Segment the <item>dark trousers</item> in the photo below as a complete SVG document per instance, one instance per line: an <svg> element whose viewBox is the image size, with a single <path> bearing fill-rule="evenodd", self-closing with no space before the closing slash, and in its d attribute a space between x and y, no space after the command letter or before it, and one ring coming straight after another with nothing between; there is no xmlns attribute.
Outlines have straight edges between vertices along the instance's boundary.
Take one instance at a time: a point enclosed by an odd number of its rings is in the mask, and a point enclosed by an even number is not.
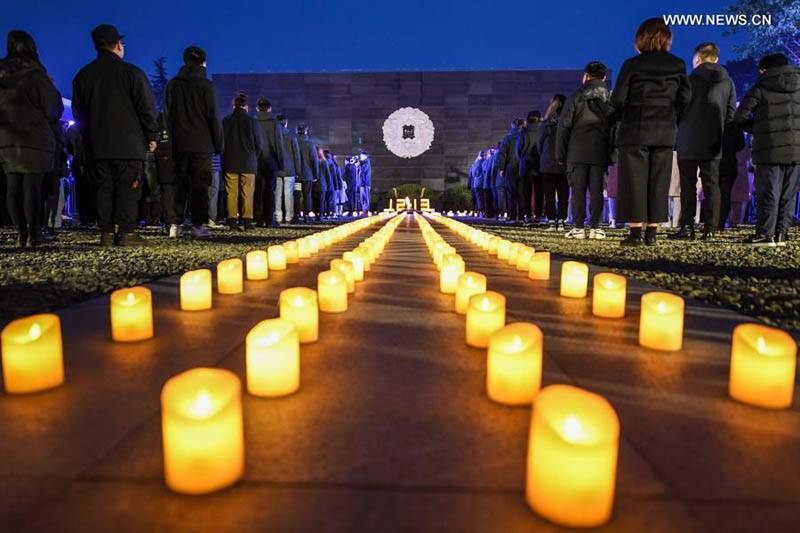
<svg viewBox="0 0 800 533"><path fill-rule="evenodd" d="M539 171L530 175L531 192L530 196L532 200L531 211L533 218L543 218L545 215L546 202L545 201L545 188L542 175Z"/></svg>
<svg viewBox="0 0 800 533"><path fill-rule="evenodd" d="M323 209L322 214L327 217L333 215L333 199L335 192L332 188L322 192L323 196Z"/></svg>
<svg viewBox="0 0 800 533"><path fill-rule="evenodd" d="M12 223L19 227L27 225L33 228L40 228L42 201L41 189L44 174L39 173L31 174L9 173L6 177L7 185L6 204Z"/></svg>
<svg viewBox="0 0 800 533"><path fill-rule="evenodd" d="M178 207L177 208L175 200L176 194L176 187L174 182L160 184L164 220L168 223L173 224L176 219L182 221L185 214L185 205L181 207L180 211L176 211Z"/></svg>
<svg viewBox="0 0 800 533"><path fill-rule="evenodd" d="M259 169L256 175L256 181L254 191L254 217L257 222L270 224L275 216L275 191L277 184L277 170L267 169Z"/></svg>
<svg viewBox="0 0 800 533"><path fill-rule="evenodd" d="M155 161L147 161L145 162L144 173L145 179L143 185L142 198L139 204L139 220L144 220L150 222L158 222L162 215L163 207L161 192L161 188L157 178L157 172L155 166Z"/></svg>
<svg viewBox="0 0 800 533"><path fill-rule="evenodd" d="M533 183L533 176L520 176L518 184L517 195L518 208L521 217L524 217L530 220L532 216L533 207L532 205Z"/></svg>
<svg viewBox="0 0 800 533"><path fill-rule="evenodd" d="M494 206L495 216L497 217L501 217L507 212L506 197L505 184L501 184L500 186L493 189Z"/></svg>
<svg viewBox="0 0 800 533"><path fill-rule="evenodd" d="M755 176L755 190L757 206L756 233L767 236L773 236L785 233L789 230L796 203L796 195L800 178L800 164L782 165L763 165L756 165Z"/></svg>
<svg viewBox="0 0 800 533"><path fill-rule="evenodd" d="M102 232L110 233L114 232L116 224L118 233L132 233L136 226L138 201L140 197L143 177L143 166L142 161L128 160L100 160L94 162L94 177L96 186L98 225Z"/></svg>
<svg viewBox="0 0 800 533"><path fill-rule="evenodd" d="M355 197L357 193L357 189L353 183L348 183L346 191L347 200L344 210L349 212L352 214L354 213L356 204Z"/></svg>
<svg viewBox="0 0 800 533"><path fill-rule="evenodd" d="M41 186L41 196L43 203L42 225L46 228L56 228L56 217L60 217L62 213L58 212L58 207L61 189L60 177L58 176L57 172L53 171L44 174Z"/></svg>
<svg viewBox="0 0 800 533"><path fill-rule="evenodd" d="M509 220L521 220L523 215L519 208L519 196L518 192L519 184L519 179L518 172L513 168L517 165L513 165L511 170L507 171L505 178L506 192L506 201Z"/></svg>
<svg viewBox="0 0 800 533"><path fill-rule="evenodd" d="M489 218L494 216L494 207L493 190L488 188L481 188L480 191L482 197L483 205L483 216Z"/></svg>
<svg viewBox="0 0 800 533"><path fill-rule="evenodd" d="M568 179L572 192L572 198L571 202L573 222L577 228L584 228L586 216L586 194L588 189L590 196L590 228L599 228L602 220L604 205L603 191L605 187L607 167L602 165L586 164L569 164L567 172Z"/></svg>
<svg viewBox="0 0 800 533"><path fill-rule="evenodd" d="M543 173L542 178L545 200L544 199L546 216L551 222L555 220L565 221L568 215L569 189L566 174L559 174Z"/></svg>
<svg viewBox="0 0 800 533"><path fill-rule="evenodd" d="M618 175L617 222L658 223L668 220L668 196L672 167L672 147L628 145L618 147Z"/></svg>
<svg viewBox="0 0 800 533"><path fill-rule="evenodd" d="M212 163L212 154L198 153L177 153L175 157L176 191L175 202L176 206L175 211L176 217L170 223L177 224L182 224L184 210L188 200L192 224L197 227L207 223L209 219L208 210L208 189L212 181L211 169Z"/></svg>
<svg viewBox="0 0 800 533"><path fill-rule="evenodd" d="M721 175L719 180L720 194L720 211L717 228L724 228L730 213L731 205L731 195L734 184L737 178L737 174L730 174L726 175Z"/></svg>
<svg viewBox="0 0 800 533"><path fill-rule="evenodd" d="M92 179L92 173L88 168L84 167L78 171L73 170L75 189L76 203L79 219L84 224L96 222L96 196Z"/></svg>
<svg viewBox="0 0 800 533"><path fill-rule="evenodd" d="M704 211L705 231L714 231L719 225L720 208L719 159L702 161L681 159L679 157L678 162L681 190L681 205L680 226L693 226L694 217L696 212L697 202L696 185L698 169L700 173L704 196L703 211Z"/></svg>
<svg viewBox="0 0 800 533"><path fill-rule="evenodd" d="M303 207L304 217L308 218L309 213L313 210L313 182L304 180L302 182Z"/></svg>

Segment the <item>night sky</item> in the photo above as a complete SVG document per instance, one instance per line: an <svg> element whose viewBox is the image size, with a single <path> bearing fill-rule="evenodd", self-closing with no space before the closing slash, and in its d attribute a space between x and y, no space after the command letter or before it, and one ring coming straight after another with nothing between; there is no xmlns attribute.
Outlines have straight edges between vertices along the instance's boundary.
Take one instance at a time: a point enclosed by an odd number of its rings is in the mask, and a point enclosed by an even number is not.
<svg viewBox="0 0 800 533"><path fill-rule="evenodd" d="M628 1L569 0L552 2L525 0L504 3L477 0L339 1L284 0L280 1L158 1L31 0L4 3L0 24L3 40L10 29L23 29L35 36L42 60L65 97L71 95L71 80L77 70L95 56L89 31L99 23L113 23L125 37L126 58L151 74L153 59L165 55L170 76L177 72L184 46L196 43L208 52L210 73L291 72L401 70L460 70L582 68L588 60L602 60L617 72L622 61L633 54L632 40L637 26L644 18L666 14L725 14L727 2L710 0ZM732 46L743 37L722 37L723 27L676 27L672 51L690 63L693 46L708 39L720 44L723 62L733 58Z"/></svg>

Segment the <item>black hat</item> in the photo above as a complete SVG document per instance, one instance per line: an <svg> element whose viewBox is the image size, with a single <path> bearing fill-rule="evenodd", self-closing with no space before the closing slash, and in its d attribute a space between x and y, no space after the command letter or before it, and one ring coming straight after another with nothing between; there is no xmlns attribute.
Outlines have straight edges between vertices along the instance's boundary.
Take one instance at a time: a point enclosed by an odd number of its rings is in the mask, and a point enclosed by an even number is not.
<svg viewBox="0 0 800 533"><path fill-rule="evenodd" d="M788 65L789 64L787 58L783 54L779 53L771 54L765 56L759 61L758 68L765 70L772 68Z"/></svg>
<svg viewBox="0 0 800 533"><path fill-rule="evenodd" d="M92 39L96 49L113 46L125 36L119 34L117 30L113 25L103 24L94 28L91 33Z"/></svg>

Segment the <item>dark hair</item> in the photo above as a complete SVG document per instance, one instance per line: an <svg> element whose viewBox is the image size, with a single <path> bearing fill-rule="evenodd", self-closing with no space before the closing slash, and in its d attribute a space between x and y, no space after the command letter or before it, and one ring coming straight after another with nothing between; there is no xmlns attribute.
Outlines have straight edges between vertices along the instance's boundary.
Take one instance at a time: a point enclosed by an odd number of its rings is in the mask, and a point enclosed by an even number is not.
<svg viewBox="0 0 800 533"><path fill-rule="evenodd" d="M296 131L297 134L303 135L307 134L308 129L306 125L305 124L301 124L297 126Z"/></svg>
<svg viewBox="0 0 800 533"><path fill-rule="evenodd" d="M518 129L522 127L524 122L524 120L523 119L518 117L519 118L515 118L512 122L512 127Z"/></svg>
<svg viewBox="0 0 800 533"><path fill-rule="evenodd" d="M246 93L242 92L238 92L234 98L233 103L234 107L239 108L244 108L248 105Z"/></svg>
<svg viewBox="0 0 800 533"><path fill-rule="evenodd" d="M663 18L658 17L648 19L641 23L635 35L635 47L640 53L652 51L667 51L671 48L672 42L672 33L669 27L665 22Z"/></svg>
<svg viewBox="0 0 800 533"><path fill-rule="evenodd" d="M331 154L330 150L326 149L325 150L324 148L323 153L327 159Z"/></svg>
<svg viewBox="0 0 800 533"><path fill-rule="evenodd" d="M601 80L605 78L607 73L607 66L603 63L599 61L590 61L586 66L584 70L589 79L597 79Z"/></svg>
<svg viewBox="0 0 800 533"><path fill-rule="evenodd" d="M286 116L282 114L280 114L276 116L278 123L279 123L285 126L288 122Z"/></svg>
<svg viewBox="0 0 800 533"><path fill-rule="evenodd" d="M259 98L257 102L257 109L263 111L269 109L272 107L271 103L268 99L264 98Z"/></svg>
<svg viewBox="0 0 800 533"><path fill-rule="evenodd" d="M562 94L557 94L553 96L545 115L545 120L550 118L559 114L563 107L566 97Z"/></svg>
<svg viewBox="0 0 800 533"><path fill-rule="evenodd" d="M694 54L699 55L705 62L712 61L718 59L719 55L719 47L715 43L709 42L704 42L697 45L694 50Z"/></svg>
<svg viewBox="0 0 800 533"><path fill-rule="evenodd" d="M189 46L184 50L183 57L184 64L188 65L197 66L201 66L205 62L207 58L206 54L200 47L194 46Z"/></svg>
<svg viewBox="0 0 800 533"><path fill-rule="evenodd" d="M758 68L764 70L777 67L784 66L789 64L788 60L784 54L780 53L765 55L758 63Z"/></svg>
<svg viewBox="0 0 800 533"><path fill-rule="evenodd" d="M541 120L541 114L539 110L533 110L528 113L527 118L528 122L537 121Z"/></svg>
<svg viewBox="0 0 800 533"><path fill-rule="evenodd" d="M18 30L12 30L8 32L7 40L6 59L17 58L26 59L35 63L44 69L39 57L37 47L34 40L31 35L24 31Z"/></svg>

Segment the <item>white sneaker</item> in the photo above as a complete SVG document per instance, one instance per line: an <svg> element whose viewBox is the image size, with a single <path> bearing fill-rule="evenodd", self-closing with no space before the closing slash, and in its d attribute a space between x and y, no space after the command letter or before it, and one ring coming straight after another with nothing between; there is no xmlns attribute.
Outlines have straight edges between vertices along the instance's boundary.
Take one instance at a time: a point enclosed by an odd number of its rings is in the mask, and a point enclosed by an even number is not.
<svg viewBox="0 0 800 533"><path fill-rule="evenodd" d="M179 225L175 224L171 224L169 230L169 238L176 239L181 237L182 235L182 231Z"/></svg>
<svg viewBox="0 0 800 533"><path fill-rule="evenodd" d="M605 234L604 230L598 228L596 229L592 228L594 229L590 229L589 238L590 239L594 239L601 240L606 238L606 234Z"/></svg>
<svg viewBox="0 0 800 533"><path fill-rule="evenodd" d="M545 231L550 231L548 232L555 231L556 231L557 227L555 223L551 223L546 229Z"/></svg>
<svg viewBox="0 0 800 533"><path fill-rule="evenodd" d="M574 228L567 233L566 233L565 237L568 239L574 239L581 240L586 238L586 234L584 228Z"/></svg>
<svg viewBox="0 0 800 533"><path fill-rule="evenodd" d="M221 229L226 227L225 225L219 224L214 220L213 219L209 219L207 226L210 228L215 229Z"/></svg>
<svg viewBox="0 0 800 533"><path fill-rule="evenodd" d="M561 221L559 221L557 225L557 231L565 231L565 226L563 222Z"/></svg>
<svg viewBox="0 0 800 533"><path fill-rule="evenodd" d="M617 226L616 223L615 219L610 219L609 222L609 228L612 229L616 229Z"/></svg>

